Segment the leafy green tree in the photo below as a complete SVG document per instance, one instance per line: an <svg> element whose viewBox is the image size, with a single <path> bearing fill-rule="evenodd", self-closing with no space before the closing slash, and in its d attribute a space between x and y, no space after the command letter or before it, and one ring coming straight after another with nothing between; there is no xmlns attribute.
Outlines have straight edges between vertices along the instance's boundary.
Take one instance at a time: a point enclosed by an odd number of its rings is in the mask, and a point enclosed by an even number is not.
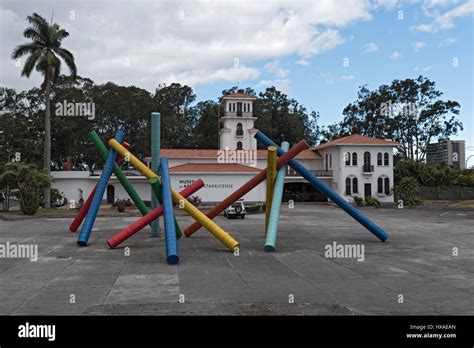
<svg viewBox="0 0 474 348"><path fill-rule="evenodd" d="M269 87L264 91L259 93L259 97L256 101L255 105L256 127L265 133L276 142L280 143L283 141L287 141L293 144L297 142L306 136L310 135L308 130L311 125L306 109L294 99L290 99L287 95L278 90L274 87Z"/></svg>
<svg viewBox="0 0 474 348"><path fill-rule="evenodd" d="M64 61L73 76L76 76L76 67L72 53L61 46L63 39L69 36L69 33L57 24L49 24L43 17L36 13L27 17L30 26L26 28L23 34L25 38L33 40L32 42L20 45L15 48L12 53L12 58L17 59L26 55L28 56L22 69L21 76L29 77L34 68L44 76L44 81L41 88L45 90L45 100L46 106L45 110L44 159L44 168L48 174L50 173L51 153L51 122L50 105L51 87L55 80L60 75L61 65L61 61ZM50 188L48 184L44 192L45 198L45 207L50 208Z"/></svg>
<svg viewBox="0 0 474 348"><path fill-rule="evenodd" d="M22 213L26 215L33 215L37 212L42 194L43 189L48 186L49 186L52 180L51 176L44 171L40 171L35 165L15 162L5 164L0 175L0 186L3 187L9 184L10 188L19 190L19 202Z"/></svg>
<svg viewBox="0 0 474 348"><path fill-rule="evenodd" d="M72 170L87 170L95 163L102 163L103 160L89 141L87 134L94 124L94 121L82 116L63 116L57 115L65 103L95 103L94 97L95 85L92 80L78 76L74 77L62 75L57 78L52 90L52 96L53 116L51 120L52 124L52 167L55 170L65 170L67 158L71 158ZM94 110L96 114L98 110Z"/></svg>
<svg viewBox="0 0 474 348"><path fill-rule="evenodd" d="M336 125L326 128L323 133L327 140L351 134L360 134L375 137L389 139L400 143L399 150L404 158L414 160L424 160L427 144L436 140L448 138L463 129L462 123L458 119L460 105L457 101L442 100L443 93L436 89L436 83L422 76L415 79L395 80L389 85L383 85L373 91L364 86L360 87L356 101L350 104L343 110L344 120Z"/></svg>
<svg viewBox="0 0 474 348"><path fill-rule="evenodd" d="M190 107L197 98L191 87L177 83L174 83L168 86L159 85L153 98L155 111L161 112L161 127L162 131L161 140L161 146L164 148L189 148L193 146L193 141L192 136L194 127L198 118L194 111L196 110Z"/></svg>
<svg viewBox="0 0 474 348"><path fill-rule="evenodd" d="M204 149L217 149L219 146L218 129L219 131L219 115L223 115L223 109L221 105L211 100L198 102L196 106L194 106L192 112L198 116L197 123L193 130L193 143L194 147Z"/></svg>
<svg viewBox="0 0 474 348"><path fill-rule="evenodd" d="M124 87L108 82L108 83L94 86L92 90L92 99L95 104L95 119L89 123L90 127L96 131L104 142L113 137L118 129L125 131L125 140L131 144L131 150L137 157L142 158L150 155L150 129L149 125L152 111L157 111L150 93L146 90L133 86ZM102 166L104 162L87 138L87 131L80 134L90 147L92 154L87 154L88 158L87 161L90 166L94 164ZM96 159L92 161L94 155Z"/></svg>
<svg viewBox="0 0 474 348"><path fill-rule="evenodd" d="M42 165L43 155L42 150L43 146L44 116L44 100L39 89L35 88L19 93L12 89L4 88L0 88L0 102L2 115L0 117L0 164L4 164L15 158L18 152L22 161Z"/></svg>
<svg viewBox="0 0 474 348"><path fill-rule="evenodd" d="M420 185L417 178L408 176L410 177L405 177L400 180L394 187L394 192L397 199L401 199L404 203L410 206L415 206L420 205L424 202L415 195L420 191Z"/></svg>

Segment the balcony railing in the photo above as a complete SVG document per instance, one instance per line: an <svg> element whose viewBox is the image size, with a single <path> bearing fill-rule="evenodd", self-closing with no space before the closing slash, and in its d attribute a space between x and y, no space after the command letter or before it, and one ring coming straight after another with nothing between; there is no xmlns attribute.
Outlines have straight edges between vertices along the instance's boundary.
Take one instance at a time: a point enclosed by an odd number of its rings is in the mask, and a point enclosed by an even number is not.
<svg viewBox="0 0 474 348"><path fill-rule="evenodd" d="M331 170L310 170L311 173L318 177L332 177L333 173ZM286 176L294 177L297 176L301 176L300 174L295 171L291 168L290 167L286 174Z"/></svg>
<svg viewBox="0 0 474 348"><path fill-rule="evenodd" d="M363 173L366 174L372 174L374 171L374 165L366 164L364 164L363 167Z"/></svg>

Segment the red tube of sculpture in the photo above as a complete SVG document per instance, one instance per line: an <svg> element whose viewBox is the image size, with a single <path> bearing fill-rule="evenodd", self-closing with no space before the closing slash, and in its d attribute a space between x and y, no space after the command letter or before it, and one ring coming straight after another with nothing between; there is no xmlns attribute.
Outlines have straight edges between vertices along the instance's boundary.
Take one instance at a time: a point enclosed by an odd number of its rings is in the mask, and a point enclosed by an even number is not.
<svg viewBox="0 0 474 348"><path fill-rule="evenodd" d="M265 168L259 172L256 176L251 179L237 190L231 194L207 213L206 212L206 216L212 219L219 214L228 207L266 179L267 169ZM291 159L301 152L309 147L308 143L304 140L301 140L282 156L278 159L277 164L277 169L284 165ZM195 222L186 229L184 233L188 238L202 226L199 222Z"/></svg>
<svg viewBox="0 0 474 348"><path fill-rule="evenodd" d="M96 185L89 195L83 206L81 208L76 217L71 224L69 228L71 232L76 232L79 227L84 219L88 212L93 198L97 187L97 183ZM130 146L130 144L126 142L122 142L123 146L128 149ZM121 156L117 156L116 163L118 164L121 162L122 158Z"/></svg>
<svg viewBox="0 0 474 348"><path fill-rule="evenodd" d="M136 233L144 227L163 214L163 205L160 205L159 207L152 210L149 213L133 223L129 226L119 232L107 241L110 248L114 248L130 237ZM204 186L204 182L200 179L183 189L180 193L184 198L186 198Z"/></svg>

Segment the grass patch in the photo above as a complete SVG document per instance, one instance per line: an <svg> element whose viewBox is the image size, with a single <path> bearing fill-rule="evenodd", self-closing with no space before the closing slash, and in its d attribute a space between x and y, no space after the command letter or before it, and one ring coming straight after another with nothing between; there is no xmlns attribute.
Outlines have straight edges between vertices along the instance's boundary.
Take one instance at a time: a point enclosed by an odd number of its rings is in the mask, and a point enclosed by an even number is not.
<svg viewBox="0 0 474 348"><path fill-rule="evenodd" d="M425 206L440 207L454 208L463 209L474 209L474 200L461 200L457 201L441 200L425 200L424 203Z"/></svg>

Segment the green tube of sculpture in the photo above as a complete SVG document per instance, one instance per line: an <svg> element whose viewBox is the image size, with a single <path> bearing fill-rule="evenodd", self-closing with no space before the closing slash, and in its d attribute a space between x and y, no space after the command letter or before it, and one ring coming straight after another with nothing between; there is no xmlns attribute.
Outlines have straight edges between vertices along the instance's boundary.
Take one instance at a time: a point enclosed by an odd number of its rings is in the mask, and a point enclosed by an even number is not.
<svg viewBox="0 0 474 348"><path fill-rule="evenodd" d="M114 164L113 168L113 172L128 194L131 199L134 203L142 215L145 215L149 213L149 210L139 195L135 190L121 170L117 164ZM107 159L108 154L108 150L99 137L95 131L88 132L89 137L103 158Z"/></svg>
<svg viewBox="0 0 474 348"><path fill-rule="evenodd" d="M151 154L152 158L151 165L151 170L155 173L159 173L160 159L160 127L161 117L160 113L156 112L151 112ZM159 217L151 223L152 237L158 237L160 233ZM156 196L155 192L152 188L151 197L151 208L156 209L161 203Z"/></svg>

